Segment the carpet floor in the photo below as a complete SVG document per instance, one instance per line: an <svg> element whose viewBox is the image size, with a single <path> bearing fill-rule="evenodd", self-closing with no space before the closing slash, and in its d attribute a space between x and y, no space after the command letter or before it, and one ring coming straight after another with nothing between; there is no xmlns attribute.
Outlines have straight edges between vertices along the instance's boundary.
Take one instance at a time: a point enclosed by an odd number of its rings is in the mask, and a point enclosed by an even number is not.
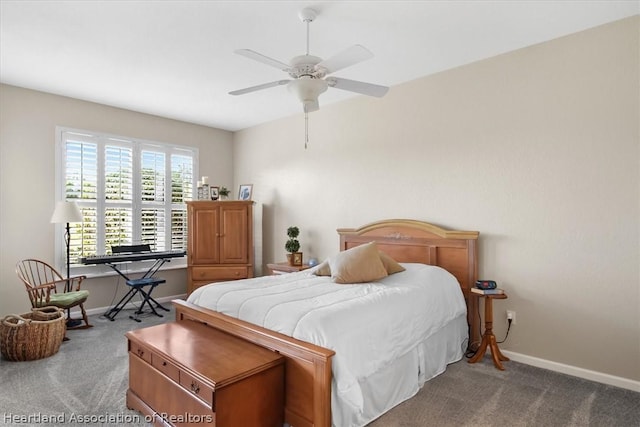
<svg viewBox="0 0 640 427"><path fill-rule="evenodd" d="M371 423L369 427L482 426L597 426L640 427L640 393L601 384L515 362L505 362L506 371L494 369L490 356L479 363L470 365L464 360L450 365L446 372L428 382L415 397L399 405ZM162 318L143 314L141 324L129 319L131 310L121 312L113 322L99 316L90 316L91 329L67 331L70 340L63 343L58 353L48 358L29 362L10 362L0 358L0 425L21 426L51 426L72 425L95 426L145 426L144 416L126 408L125 395L128 385L128 360L125 333L130 330L174 320L173 309Z"/></svg>

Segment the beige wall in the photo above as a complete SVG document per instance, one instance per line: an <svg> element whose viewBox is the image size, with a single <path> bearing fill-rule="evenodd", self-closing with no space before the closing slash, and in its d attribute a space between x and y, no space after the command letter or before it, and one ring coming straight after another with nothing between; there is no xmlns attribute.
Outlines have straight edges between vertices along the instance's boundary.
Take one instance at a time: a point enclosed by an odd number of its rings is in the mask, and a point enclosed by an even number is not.
<svg viewBox="0 0 640 427"><path fill-rule="evenodd" d="M56 125L156 141L199 147L200 175L208 175L211 182L232 187L232 133L224 131L162 118L6 85L0 86L0 315L25 312L30 306L24 287L18 280L14 271L17 260L32 257L51 261L54 257L55 226L49 222L55 203L55 167L54 154ZM107 307L117 302L126 291L122 282L113 276L85 281L83 286L92 293L85 308ZM179 269L162 273L168 282L153 292L156 297L179 295L186 292L186 269Z"/></svg>
<svg viewBox="0 0 640 427"><path fill-rule="evenodd" d="M54 128L58 125L160 141L193 145L200 148L200 174L235 189L239 183L254 183L254 198L263 210L259 221L264 247L256 256L267 262L283 260L287 225L299 225L304 255L325 258L338 250L336 228L356 226L384 218L417 218L451 228L480 231L480 276L497 280L509 292L509 299L495 303L498 337L504 336L504 310L516 310L517 321L502 348L516 353L636 381L640 381L640 228L639 21L636 17L393 87L385 99L356 98L310 114L310 146L304 150L304 122L302 114L232 134L227 132L0 84L0 315L26 310L29 305L13 270L16 260L27 257L53 258L55 231L49 220L54 204ZM89 280L90 307L106 307L116 298L113 278ZM158 296L184 293L185 270L164 273L170 282L158 289Z"/></svg>
<svg viewBox="0 0 640 427"><path fill-rule="evenodd" d="M512 352L636 381L640 380L640 198L638 16L393 87L384 99L361 97L327 107L309 116L310 146L305 151L303 114L237 132L234 136L234 182L254 183L254 199L263 204L264 263L283 260L287 226L299 225L304 256L324 258L338 251L337 227L351 227L386 218L423 219L449 228L480 231L480 277L497 280L507 291L510 299L494 304L498 338L505 336L505 309L515 310L518 318L502 348Z"/></svg>

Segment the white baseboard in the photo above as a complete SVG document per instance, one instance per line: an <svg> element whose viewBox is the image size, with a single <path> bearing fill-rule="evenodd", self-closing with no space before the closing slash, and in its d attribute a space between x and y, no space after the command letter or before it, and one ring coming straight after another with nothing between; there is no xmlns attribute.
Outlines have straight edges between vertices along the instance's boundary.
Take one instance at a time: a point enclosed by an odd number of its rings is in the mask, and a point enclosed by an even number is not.
<svg viewBox="0 0 640 427"><path fill-rule="evenodd" d="M640 392L640 381L633 380L608 374L551 361L509 351L501 350L501 352L512 360L518 362L545 369L593 381L626 389L631 390L636 392Z"/></svg>
<svg viewBox="0 0 640 427"><path fill-rule="evenodd" d="M157 302L162 303L169 302L175 299L186 299L187 294L183 294L179 295L154 298ZM107 307L103 307L88 309L86 311L88 315L101 315L107 312L112 306ZM122 309L133 309L138 307L141 301L136 301L136 304L130 302ZM81 318L81 313L79 309L71 310L71 315L73 319Z"/></svg>

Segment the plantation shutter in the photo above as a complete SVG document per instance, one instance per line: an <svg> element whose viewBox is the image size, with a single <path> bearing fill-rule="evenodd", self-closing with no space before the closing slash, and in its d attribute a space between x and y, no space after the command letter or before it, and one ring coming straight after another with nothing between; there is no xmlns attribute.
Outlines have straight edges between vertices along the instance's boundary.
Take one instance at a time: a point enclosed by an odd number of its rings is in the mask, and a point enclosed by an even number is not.
<svg viewBox="0 0 640 427"><path fill-rule="evenodd" d="M80 258L111 253L111 246L143 243L149 244L154 251L177 250L186 250L187 227L185 202L193 199L195 168L197 157L196 149L146 141L138 141L63 129L59 135L62 149L62 169L59 173L63 198L70 201L76 201L83 215L83 223L71 224L70 248L71 252L71 264L78 266Z"/></svg>

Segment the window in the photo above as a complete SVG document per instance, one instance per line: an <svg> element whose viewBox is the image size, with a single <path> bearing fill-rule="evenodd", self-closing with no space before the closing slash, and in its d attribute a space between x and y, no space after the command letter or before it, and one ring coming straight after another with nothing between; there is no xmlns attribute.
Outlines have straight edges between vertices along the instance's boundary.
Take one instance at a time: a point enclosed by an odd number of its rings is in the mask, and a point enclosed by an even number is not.
<svg viewBox="0 0 640 427"><path fill-rule="evenodd" d="M194 148L119 137L58 127L57 132L59 146L57 167L58 189L57 200L76 201L83 214L83 223L71 224L70 247L71 267L80 267L79 258L110 253L112 245L149 244L154 251L161 251L186 249L187 229L185 202L193 199L198 150ZM60 245L56 245L56 258L63 266L66 258Z"/></svg>

